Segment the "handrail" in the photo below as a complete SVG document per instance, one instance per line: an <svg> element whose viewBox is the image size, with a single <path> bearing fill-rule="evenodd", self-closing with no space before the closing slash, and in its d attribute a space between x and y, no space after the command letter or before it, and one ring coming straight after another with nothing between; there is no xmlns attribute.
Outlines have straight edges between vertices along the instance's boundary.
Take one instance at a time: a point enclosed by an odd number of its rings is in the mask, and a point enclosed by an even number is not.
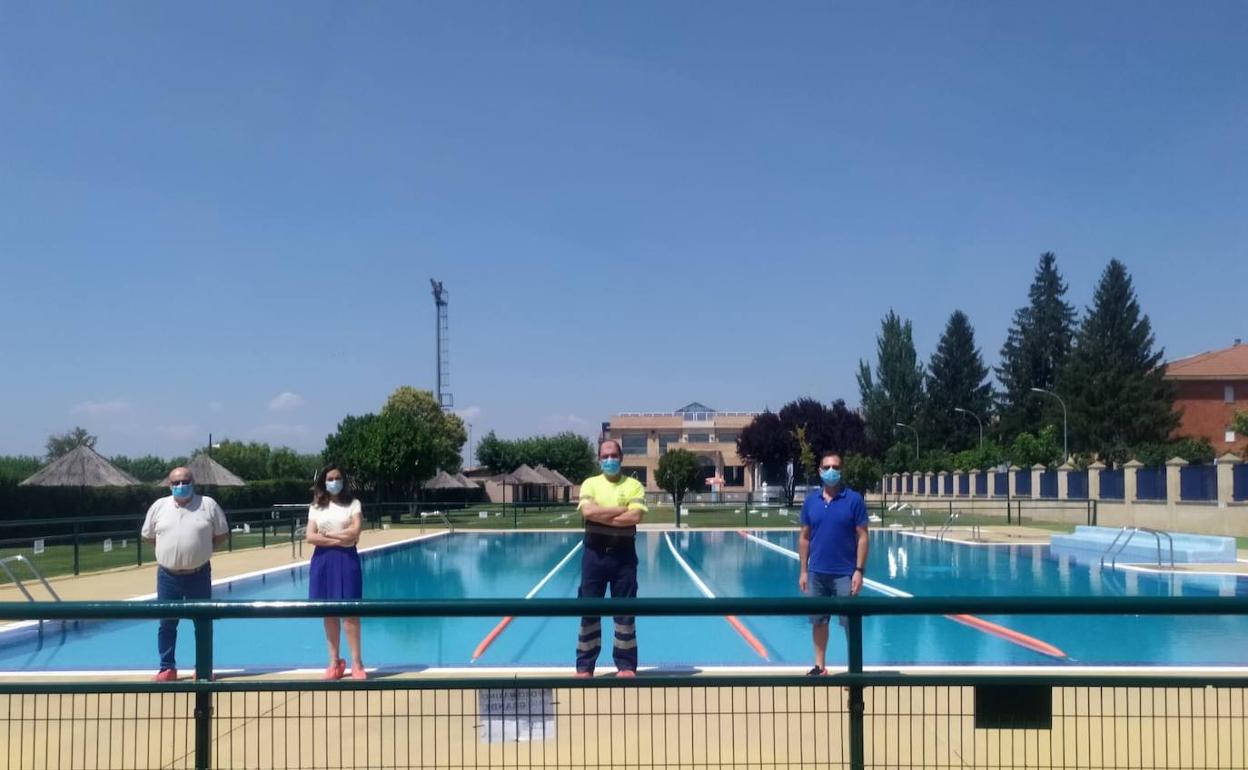
<svg viewBox="0 0 1248 770"><path fill-rule="evenodd" d="M21 581L8 567L9 562L24 563L27 567L41 583L45 589L53 598L57 602L63 601L31 560L23 555L19 554L0 559L0 567L10 580L26 597L29 602L37 602Z"/></svg>
<svg viewBox="0 0 1248 770"><path fill-rule="evenodd" d="M233 601L229 600L62 602L0 602L0 618L11 620L60 619L155 619L174 617L196 620L257 618L360 617L571 617L619 614L645 616L721 616L727 614L763 616L830 614L858 617L885 615L936 615L954 613L1004 615L1248 615L1248 597L1229 596L1103 597L1054 596L1050 597L925 597L903 598L862 596L854 597L732 597L728 598L534 599L521 602L514 598L486 599L315 601Z"/></svg>
<svg viewBox="0 0 1248 770"><path fill-rule="evenodd" d="M1103 568L1106 557L1111 557L1111 569L1116 569L1116 560L1129 544L1136 534L1143 532L1153 535L1156 541L1157 549L1157 565L1159 569L1164 566L1162 558L1161 539L1164 535L1169 545L1169 558L1171 569L1175 567L1173 538L1170 533L1145 526L1122 527L1100 559L1100 566ZM1126 538L1116 550L1113 549L1123 534L1127 534Z"/></svg>
<svg viewBox="0 0 1248 770"><path fill-rule="evenodd" d="M943 539L960 516L960 509L958 510L952 510L949 516L938 532L936 538L939 541Z"/></svg>

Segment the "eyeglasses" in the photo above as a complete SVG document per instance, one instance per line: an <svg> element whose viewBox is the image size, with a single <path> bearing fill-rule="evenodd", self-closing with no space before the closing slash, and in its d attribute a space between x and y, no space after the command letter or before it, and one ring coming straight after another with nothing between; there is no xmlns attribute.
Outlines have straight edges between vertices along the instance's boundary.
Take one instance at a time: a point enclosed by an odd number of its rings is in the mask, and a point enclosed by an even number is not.
<svg viewBox="0 0 1248 770"><path fill-rule="evenodd" d="M822 466L820 470L840 470L842 466L838 465L831 465L827 466Z"/></svg>

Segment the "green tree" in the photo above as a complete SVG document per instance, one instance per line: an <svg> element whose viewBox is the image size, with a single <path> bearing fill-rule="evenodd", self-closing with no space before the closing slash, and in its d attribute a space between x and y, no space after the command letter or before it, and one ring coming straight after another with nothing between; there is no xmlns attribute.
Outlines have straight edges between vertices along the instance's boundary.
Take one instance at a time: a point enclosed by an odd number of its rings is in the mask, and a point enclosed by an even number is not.
<svg viewBox="0 0 1248 770"><path fill-rule="evenodd" d="M214 446L210 454L212 459L247 482L270 479L270 461L273 449L266 443L254 442L243 442L224 439ZM193 456L206 453L207 449L201 447L194 451Z"/></svg>
<svg viewBox="0 0 1248 770"><path fill-rule="evenodd" d="M416 423L430 427L436 464L435 471L439 469L454 473L462 468L461 450L468 440L466 426L459 416L442 409L432 392L402 385L391 394L381 412L383 417L399 413L411 414Z"/></svg>
<svg viewBox="0 0 1248 770"><path fill-rule="evenodd" d="M681 449L669 449L659 460L655 475L655 483L671 496L675 509L675 520L678 528L680 524L681 506L686 493L704 488L705 481L696 456L691 452Z"/></svg>
<svg viewBox="0 0 1248 770"><path fill-rule="evenodd" d="M955 452L979 446L980 425L970 416L954 411L959 408L971 411L985 421L991 408L992 390L988 380L988 370L975 346L974 331L966 314L956 309L950 317L928 368L925 406L922 433L940 448Z"/></svg>
<svg viewBox="0 0 1248 770"><path fill-rule="evenodd" d="M1062 444L1056 427L1048 424L1037 434L1026 432L1018 434L1007 450L1006 455L1010 463L1024 469L1029 469L1037 463L1047 466L1054 466L1062 463Z"/></svg>
<svg viewBox="0 0 1248 770"><path fill-rule="evenodd" d="M1015 311L1013 322L1000 353L1000 365L995 369L1001 388L998 398L998 435L1013 436L1022 431L1036 431L1044 422L1053 422L1055 409L1060 419L1060 407L1053 400L1030 390L1034 387L1052 391L1057 387L1058 375L1070 355L1075 326L1075 308L1064 300L1067 287L1056 267L1056 260L1053 252L1046 252L1041 257L1029 290L1029 305Z"/></svg>
<svg viewBox="0 0 1248 770"><path fill-rule="evenodd" d="M0 484L18 484L39 470L45 464L43 459L32 456L0 456Z"/></svg>
<svg viewBox="0 0 1248 770"><path fill-rule="evenodd" d="M47 460L52 461L81 446L85 446L93 449L97 441L97 436L91 434L85 429L81 427L76 427L64 433L50 436L45 443Z"/></svg>
<svg viewBox="0 0 1248 770"><path fill-rule="evenodd" d="M575 483L596 474L597 470L595 449L586 437L570 432L512 440L499 439L491 430L478 443L476 449L478 461L495 473L508 473L525 463L532 467L543 465L560 473Z"/></svg>
<svg viewBox="0 0 1248 770"><path fill-rule="evenodd" d="M167 460L153 455L147 455L137 458L130 458L126 456L116 456L108 459L112 464L143 482L156 483L162 481L173 467Z"/></svg>
<svg viewBox="0 0 1248 770"><path fill-rule="evenodd" d="M1235 432L1237 436L1248 436L1248 411L1242 410L1238 410L1234 413L1231 428ZM1248 449L1246 449L1243 458L1248 459Z"/></svg>
<svg viewBox="0 0 1248 770"><path fill-rule="evenodd" d="M288 447L280 447L271 451L268 461L267 479L291 479L310 480L323 464L320 454L302 454Z"/></svg>
<svg viewBox="0 0 1248 770"><path fill-rule="evenodd" d="M869 456L857 453L847 453L842 457L843 465L843 481L846 486L863 494L873 491L880 485L883 473L883 469L879 461Z"/></svg>
<svg viewBox="0 0 1248 770"><path fill-rule="evenodd" d="M1065 398L1069 411L1070 436L1073 447L1092 450L1102 457L1110 456L1122 447L1148 443L1165 443L1180 417L1173 411L1173 387L1163 379L1163 349L1155 349L1149 316L1142 314L1126 266L1113 259L1104 271L1095 292L1093 303L1082 322L1073 351L1059 375L1058 392Z"/></svg>
<svg viewBox="0 0 1248 770"><path fill-rule="evenodd" d="M912 424L919 413L923 402L923 368L918 362L914 344L911 321L903 320L891 310L883 319L881 333L877 339L877 351L878 359L874 374L867 361L860 361L857 378L866 425L867 438L879 449L891 443L896 422Z"/></svg>
<svg viewBox="0 0 1248 770"><path fill-rule="evenodd" d="M791 432L797 446L798 462L796 467L800 468L805 482L810 483L818 474L818 461L815 452L806 437L806 425L798 425Z"/></svg>
<svg viewBox="0 0 1248 770"><path fill-rule="evenodd" d="M403 386L394 392L380 413L345 417L335 432L327 437L324 459L342 466L352 475L361 492L376 499L404 500L413 499L423 483L433 477L438 469L457 472L462 461L459 452L467 438L462 420L438 407L430 392Z"/></svg>
<svg viewBox="0 0 1248 770"><path fill-rule="evenodd" d="M800 458L800 453L795 432L798 427L805 427L805 437L816 456L831 450L840 453L869 451L870 445L866 437L866 426L862 417L850 410L842 399L835 400L830 407L811 397L802 397L783 406L777 414L784 428L793 438L789 452L793 458Z"/></svg>
<svg viewBox="0 0 1248 770"><path fill-rule="evenodd" d="M774 470L785 468L788 463L795 461L793 436L776 413L766 410L754 417L751 421L740 433L737 444L738 455L750 463ZM786 477L785 486L786 499L791 503L794 495L795 480Z"/></svg>

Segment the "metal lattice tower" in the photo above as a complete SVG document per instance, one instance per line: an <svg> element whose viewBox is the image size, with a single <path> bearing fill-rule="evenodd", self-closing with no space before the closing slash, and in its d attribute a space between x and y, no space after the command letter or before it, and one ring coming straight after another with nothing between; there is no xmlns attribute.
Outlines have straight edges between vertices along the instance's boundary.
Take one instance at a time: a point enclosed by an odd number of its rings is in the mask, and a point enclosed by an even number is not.
<svg viewBox="0 0 1248 770"><path fill-rule="evenodd" d="M453 409L453 397L449 390L449 344L448 295L441 282L431 279L432 289L436 307L437 395L439 405L444 409Z"/></svg>

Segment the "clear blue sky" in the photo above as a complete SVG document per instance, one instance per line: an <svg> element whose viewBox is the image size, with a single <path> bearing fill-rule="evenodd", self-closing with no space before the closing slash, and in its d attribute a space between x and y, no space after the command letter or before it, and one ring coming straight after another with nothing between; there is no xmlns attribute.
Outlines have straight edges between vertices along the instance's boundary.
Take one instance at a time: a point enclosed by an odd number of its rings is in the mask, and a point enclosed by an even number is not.
<svg viewBox="0 0 1248 770"><path fill-rule="evenodd" d="M1248 3L944 3L323 3L0 3L0 453L40 453L47 434L81 424L98 433L105 454L186 453L212 434L317 449L343 415L375 410L397 384L434 385L433 305L427 279L439 277L451 293L452 393L479 436L492 427L505 437L570 428L589 433L614 411L671 409L695 399L721 409L774 408L799 395L857 402L856 361L873 357L880 318L892 306L914 321L920 356L928 357L951 310L966 310L991 365L1042 251L1054 250L1080 309L1109 258L1123 259L1169 358L1223 346L1248 333Z"/></svg>

